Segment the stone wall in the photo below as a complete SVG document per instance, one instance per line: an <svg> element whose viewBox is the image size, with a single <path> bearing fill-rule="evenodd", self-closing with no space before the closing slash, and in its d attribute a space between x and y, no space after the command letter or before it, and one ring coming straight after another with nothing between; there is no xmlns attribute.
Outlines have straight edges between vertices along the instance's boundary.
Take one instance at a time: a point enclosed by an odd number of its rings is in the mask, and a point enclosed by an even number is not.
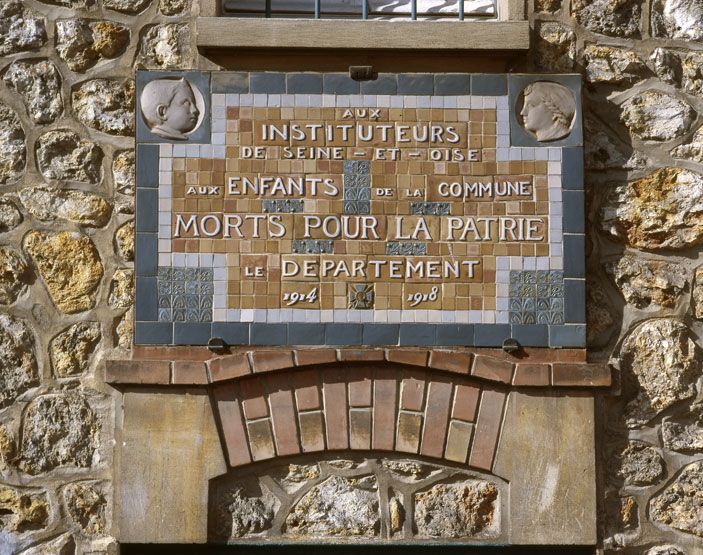
<svg viewBox="0 0 703 555"><path fill-rule="evenodd" d="M185 0L54 0L0 0L0 259L0 361L0 553L108 553L117 550L111 531L111 462L115 395L103 382L101 361L129 354L131 330L134 189L132 141L134 68L186 68L204 64L195 57L193 22L198 7ZM621 370L620 395L602 399L599 405L600 523L603 549L610 552L661 554L700 553L703 534L703 407L700 396L703 301L703 267L698 268L703 234L703 132L700 126L703 97L703 5L700 0L536 0L529 13L534 25L533 53L518 69L582 72L585 82L589 233L589 342L593 359L611 360ZM358 472L332 470L329 464L310 478L304 502L313 506L320 490L346 490L351 482L364 481L356 496L395 479L371 460ZM368 515L353 515L364 534L403 525L391 499ZM263 523L272 510L267 499L238 489L241 506L255 505ZM303 531L326 525L298 518L292 506L283 530ZM432 483L426 491L406 490L432 504ZM249 519L240 523L244 534L262 524ZM485 487L459 476L461 488Z"/></svg>
<svg viewBox="0 0 703 555"><path fill-rule="evenodd" d="M537 0L534 18L536 52L533 66L542 70L577 71L585 75L584 97L588 226L588 333L591 358L610 359L620 371L619 396L604 399L600 406L601 533L604 550L628 553L701 553L703 533L701 392L701 290L700 246L703 241L701 194L703 190L703 130L700 126L703 103L703 2L692 0L575 0L568 2Z"/></svg>

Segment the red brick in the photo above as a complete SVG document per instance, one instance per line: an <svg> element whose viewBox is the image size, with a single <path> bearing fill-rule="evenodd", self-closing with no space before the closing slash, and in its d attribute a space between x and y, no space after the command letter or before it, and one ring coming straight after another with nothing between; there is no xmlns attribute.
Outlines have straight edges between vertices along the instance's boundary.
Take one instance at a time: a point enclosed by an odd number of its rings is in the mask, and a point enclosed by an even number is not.
<svg viewBox="0 0 703 555"><path fill-rule="evenodd" d="M397 402L396 393L397 389L396 372L390 369L381 369L376 372L374 383L373 420L372 448L382 450L393 450L394 444L396 413Z"/></svg>
<svg viewBox="0 0 703 555"><path fill-rule="evenodd" d="M333 363L337 361L337 354L335 349L299 349L294 352L296 366L302 366Z"/></svg>
<svg viewBox="0 0 703 555"><path fill-rule="evenodd" d="M263 385L259 379L245 379L240 382L240 388L244 413L247 420L253 420L267 417L269 413L267 401Z"/></svg>
<svg viewBox="0 0 703 555"><path fill-rule="evenodd" d="M417 371L407 375L402 379L401 392L401 409L417 411L421 411L423 406L425 383L425 373Z"/></svg>
<svg viewBox="0 0 703 555"><path fill-rule="evenodd" d="M384 351L380 349L341 349L339 352L339 361L383 361L385 357Z"/></svg>
<svg viewBox="0 0 703 555"><path fill-rule="evenodd" d="M347 396L345 378L345 371L335 369L323 371L323 390L327 436L327 448L331 450L348 449L348 427L347 404Z"/></svg>
<svg viewBox="0 0 703 555"><path fill-rule="evenodd" d="M297 407L299 411L312 410L321 408L319 389L319 373L315 370L301 370L293 372L293 382L294 382Z"/></svg>
<svg viewBox="0 0 703 555"><path fill-rule="evenodd" d="M444 456L445 459L464 464L467 457L474 425L456 420L452 420L449 425L449 428Z"/></svg>
<svg viewBox="0 0 703 555"><path fill-rule="evenodd" d="M552 365L552 382L554 386L567 386L606 387L611 385L612 379L612 375L610 367L606 364L566 364L556 363Z"/></svg>
<svg viewBox="0 0 703 555"><path fill-rule="evenodd" d="M407 365L422 366L427 366L429 350L411 350L387 349L386 354L386 361Z"/></svg>
<svg viewBox="0 0 703 555"><path fill-rule="evenodd" d="M465 352L443 351L437 351L435 350L430 353L429 365L431 368L464 374L468 374L471 363L471 354Z"/></svg>
<svg viewBox="0 0 703 555"><path fill-rule="evenodd" d="M476 411L478 404L480 393L480 389L474 386L461 384L457 384L455 387L454 401L452 413L452 418L472 423L475 419Z"/></svg>
<svg viewBox="0 0 703 555"><path fill-rule="evenodd" d="M371 392L372 380L371 378L372 374L369 368L354 369L349 380L349 402L351 407L370 407L372 404L372 390Z"/></svg>
<svg viewBox="0 0 703 555"><path fill-rule="evenodd" d="M512 383L516 386L548 386L550 382L550 365L546 363L516 363L515 372Z"/></svg>
<svg viewBox="0 0 703 555"><path fill-rule="evenodd" d="M502 392L491 390L484 390L479 410L469 462L470 466L488 471L491 471L503 415L503 407L506 395Z"/></svg>
<svg viewBox="0 0 703 555"><path fill-rule="evenodd" d="M300 435L302 449L304 453L322 451L325 449L324 430L324 420L322 411L313 411L311 412L299 413Z"/></svg>
<svg viewBox="0 0 703 555"><path fill-rule="evenodd" d="M358 450L369 450L371 447L372 423L372 411L369 407L365 409L350 409L350 448Z"/></svg>
<svg viewBox="0 0 703 555"><path fill-rule="evenodd" d="M215 382L237 378L247 375L251 372L248 357L243 353L231 355L210 360L208 364L211 382Z"/></svg>
<svg viewBox="0 0 703 555"><path fill-rule="evenodd" d="M170 380L170 375L171 363L168 361L145 361L123 360L107 360L105 370L105 382L113 384L168 384Z"/></svg>
<svg viewBox="0 0 703 555"><path fill-rule="evenodd" d="M237 395L237 387L235 383L218 385L213 388L213 395L222 426L223 433L229 465L233 467L251 463L251 458L249 453L247 435L244 428L241 412Z"/></svg>
<svg viewBox="0 0 703 555"><path fill-rule="evenodd" d="M249 444L253 460L258 461L268 459L275 457L275 450L269 418L247 423L247 428L249 439Z"/></svg>
<svg viewBox="0 0 703 555"><path fill-rule="evenodd" d="M208 383L207 369L205 363L201 361L187 361L179 360L172 363L172 383L185 385L190 384L195 384L199 385Z"/></svg>
<svg viewBox="0 0 703 555"><path fill-rule="evenodd" d="M292 393L287 373L269 377L266 381L268 388L275 442L278 456L282 456L300 453L300 446L298 442L298 433Z"/></svg>
<svg viewBox="0 0 703 555"><path fill-rule="evenodd" d="M513 364L509 362L500 360L496 358L478 355L474 359L471 374L473 376L483 378L488 380L501 382L507 384L511 383L513 368Z"/></svg>
<svg viewBox="0 0 703 555"><path fill-rule="evenodd" d="M398 423L396 449L398 451L410 453L417 453L420 441L420 434L422 423L422 415L412 412L400 412L398 418Z"/></svg>
<svg viewBox="0 0 703 555"><path fill-rule="evenodd" d="M253 371L256 373L272 371L294 367L292 351L277 350L275 351L255 351L251 353Z"/></svg>
<svg viewBox="0 0 703 555"><path fill-rule="evenodd" d="M440 458L443 456L445 440L447 429L452 391L452 384L449 380L443 379L436 379L429 383L425 415L425 420L420 453L425 456Z"/></svg>
<svg viewBox="0 0 703 555"><path fill-rule="evenodd" d="M183 346L160 346L132 345L131 356L133 360L166 360L171 361L175 360L198 361L207 361L215 356L212 351L205 347Z"/></svg>

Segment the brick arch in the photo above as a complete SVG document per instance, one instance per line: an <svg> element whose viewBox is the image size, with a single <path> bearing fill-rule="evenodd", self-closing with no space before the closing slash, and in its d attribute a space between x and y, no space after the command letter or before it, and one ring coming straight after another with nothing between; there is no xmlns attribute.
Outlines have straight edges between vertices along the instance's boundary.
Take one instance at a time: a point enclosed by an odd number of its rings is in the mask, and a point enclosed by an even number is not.
<svg viewBox="0 0 703 555"><path fill-rule="evenodd" d="M239 467L261 461L301 454L347 451L393 452L448 461L491 473L502 422L507 392L505 388L466 376L386 362L373 363L351 362L347 364L317 365L247 376L234 381L221 382L212 386L213 400L230 467Z"/></svg>

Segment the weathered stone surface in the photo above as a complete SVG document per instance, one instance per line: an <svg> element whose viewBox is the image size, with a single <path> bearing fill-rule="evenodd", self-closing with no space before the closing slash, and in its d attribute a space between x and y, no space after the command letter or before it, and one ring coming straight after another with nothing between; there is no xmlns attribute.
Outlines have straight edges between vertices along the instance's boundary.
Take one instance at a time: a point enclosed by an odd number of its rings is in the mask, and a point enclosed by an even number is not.
<svg viewBox="0 0 703 555"><path fill-rule="evenodd" d="M117 269L113 275L110 287L109 300L109 305L114 308L127 308L133 305L134 299L134 271L130 269Z"/></svg>
<svg viewBox="0 0 703 555"><path fill-rule="evenodd" d="M562 5L562 0L535 0L535 10L541 12L554 13L560 10Z"/></svg>
<svg viewBox="0 0 703 555"><path fill-rule="evenodd" d="M703 452L703 415L699 412L690 418L680 421L667 420L662 423L662 437L664 445L667 449L684 453L698 453Z"/></svg>
<svg viewBox="0 0 703 555"><path fill-rule="evenodd" d="M40 124L53 122L63 113L63 105L61 97L61 77L55 65L46 59L34 62L20 61L13 62L6 71L3 79L6 85L21 95L28 114L32 121Z"/></svg>
<svg viewBox="0 0 703 555"><path fill-rule="evenodd" d="M159 11L164 15L170 16L183 14L183 13L190 8L190 0L160 0L159 5Z"/></svg>
<svg viewBox="0 0 703 555"><path fill-rule="evenodd" d="M471 536L494 529L497 525L494 519L496 511L497 489L493 483L472 480L458 483L435 485L426 491L415 494L415 526L420 537L446 538L458 538Z"/></svg>
<svg viewBox="0 0 703 555"><path fill-rule="evenodd" d="M392 534L402 531L406 515L405 510L400 500L396 497L392 497L389 502L390 530Z"/></svg>
<svg viewBox="0 0 703 555"><path fill-rule="evenodd" d="M20 395L29 389L39 384L39 377L34 350L34 340L28 326L22 321L4 313L0 313L0 369L0 409L12 403Z"/></svg>
<svg viewBox="0 0 703 555"><path fill-rule="evenodd" d="M401 476L411 478L415 480L419 480L429 476L433 469L433 467L414 462L393 460L382 460L382 466L393 473Z"/></svg>
<svg viewBox="0 0 703 555"><path fill-rule="evenodd" d="M661 480L665 474L664 460L653 446L639 441L630 441L623 450L615 455L611 461L611 467L613 474L624 481L625 485L643 486L652 485Z"/></svg>
<svg viewBox="0 0 703 555"><path fill-rule="evenodd" d="M190 33L188 25L184 24L169 23L152 26L146 29L141 39L139 62L142 66L151 69L174 69L186 67L190 62Z"/></svg>
<svg viewBox="0 0 703 555"><path fill-rule="evenodd" d="M135 190L135 156L133 150L117 152L113 160L112 167L113 179L117 192L128 195L133 195Z"/></svg>
<svg viewBox="0 0 703 555"><path fill-rule="evenodd" d="M695 394L695 382L700 373L700 363L695 344L690 337L689 329L683 322L670 318L664 318L645 321L637 326L623 342L620 357L621 368L634 397L627 405L626 423L631 427L641 426L665 409L682 400L690 398Z"/></svg>
<svg viewBox="0 0 703 555"><path fill-rule="evenodd" d="M78 482L67 485L63 490L63 502L66 512L76 527L84 534L91 537L103 535L106 529L106 500L100 484L96 482Z"/></svg>
<svg viewBox="0 0 703 555"><path fill-rule="evenodd" d="M72 91L72 104L77 117L85 126L113 135L131 136L134 130L134 82L130 79L125 81L110 79L95 79L83 83Z"/></svg>
<svg viewBox="0 0 703 555"><path fill-rule="evenodd" d="M694 280L692 290L692 304L694 316L699 319L703 319L703 266L699 266L695 271L694 276Z"/></svg>
<svg viewBox="0 0 703 555"><path fill-rule="evenodd" d="M78 18L74 19L62 20L56 22L57 42L56 50L58 54L66 63L71 70L78 72L83 72L95 65L99 60L115 58L122 54L129 42L130 34L128 28L120 24L105 20L101 21L92 21L87 19Z"/></svg>
<svg viewBox="0 0 703 555"><path fill-rule="evenodd" d="M703 537L703 460L687 465L682 471L662 493L652 499L650 503L650 516L654 521L684 532Z"/></svg>
<svg viewBox="0 0 703 555"><path fill-rule="evenodd" d="M666 93L656 90L648 90L629 99L621 106L622 112L620 118L634 137L646 141L667 141L681 136L687 132L696 116L695 111L685 102Z"/></svg>
<svg viewBox="0 0 703 555"><path fill-rule="evenodd" d="M228 504L227 510L231 516L232 523L230 536L233 538L239 538L259 533L270 528L278 503L275 497L269 491L264 491L261 497L248 497L241 488L231 493L231 503Z"/></svg>
<svg viewBox="0 0 703 555"><path fill-rule="evenodd" d="M13 202L8 199L0 199L0 234L11 230L18 226L22 221L22 217L21 213Z"/></svg>
<svg viewBox="0 0 703 555"><path fill-rule="evenodd" d="M605 264L606 271L611 274L616 284L620 289L626 301L638 308L645 308L653 304L669 308L674 307L680 295L687 287L686 273L680 265L657 260L649 260L629 255L625 255L616 262Z"/></svg>
<svg viewBox="0 0 703 555"><path fill-rule="evenodd" d="M135 211L135 201L133 197L127 198L119 198L119 197L115 199L114 212L118 214L134 215Z"/></svg>
<svg viewBox="0 0 703 555"><path fill-rule="evenodd" d="M691 52L686 55L681 64L681 83L684 90L695 95L703 96L703 53L699 52Z"/></svg>
<svg viewBox="0 0 703 555"><path fill-rule="evenodd" d="M0 483L0 527L11 532L23 532L43 528L48 524L49 510L49 505L45 494L16 488Z"/></svg>
<svg viewBox="0 0 703 555"><path fill-rule="evenodd" d="M591 31L609 36L628 37L636 37L640 36L641 0L573 0L572 5L572 12L580 24Z"/></svg>
<svg viewBox="0 0 703 555"><path fill-rule="evenodd" d="M651 27L653 36L685 40L703 40L703 4L698 0L653 0L651 12Z"/></svg>
<svg viewBox="0 0 703 555"><path fill-rule="evenodd" d="M696 131L696 132L689 143L680 145L672 150L671 154L674 158L693 161L699 163L703 163L703 126Z"/></svg>
<svg viewBox="0 0 703 555"><path fill-rule="evenodd" d="M14 303L18 296L27 289L27 281L28 269L26 263L18 252L10 247L0 247L0 304L7 305Z"/></svg>
<svg viewBox="0 0 703 555"><path fill-rule="evenodd" d="M91 466L94 453L97 446L97 439L99 424L96 414L82 394L75 391L60 393L43 395L33 399L26 409L22 425L22 442L19 465L21 469L32 475L62 466L85 467Z"/></svg>
<svg viewBox="0 0 703 555"><path fill-rule="evenodd" d="M670 84L675 84L680 83L682 76L682 63L680 57L674 52L670 50L659 47L653 50L649 58L650 66L658 77L663 81Z"/></svg>
<svg viewBox="0 0 703 555"><path fill-rule="evenodd" d="M81 374L87 371L90 357L101 338L100 324L96 322L80 322L71 326L52 339L50 343L50 355L54 374L58 377L62 378Z"/></svg>
<svg viewBox="0 0 703 555"><path fill-rule="evenodd" d="M19 117L12 109L0 104L0 184L4 184L18 179L23 175L26 161L25 133L20 123Z"/></svg>
<svg viewBox="0 0 703 555"><path fill-rule="evenodd" d="M625 534L636 529L639 521L638 516L638 506L636 500L633 496L626 496L622 497L615 492L610 492L606 493L605 504L605 537L603 543L605 549L610 549L621 548L626 545Z"/></svg>
<svg viewBox="0 0 703 555"><path fill-rule="evenodd" d="M286 518L286 534L290 536L322 537L341 536L363 536L370 537L377 536L380 531L380 518L377 481L373 475L359 478L346 478L338 476L333 476L314 487L299 500Z"/></svg>
<svg viewBox="0 0 703 555"><path fill-rule="evenodd" d="M75 541L71 534L65 534L58 537L32 547L22 552L21 555L74 555L76 548Z"/></svg>
<svg viewBox="0 0 703 555"><path fill-rule="evenodd" d="M20 1L10 1L0 4L0 55L4 56L24 51L37 49L46 43L47 35L43 18L31 10L24 7Z"/></svg>
<svg viewBox="0 0 703 555"><path fill-rule="evenodd" d="M584 58L586 62L586 78L590 83L631 84L641 79L649 72L644 62L635 52L626 49L590 44L584 49Z"/></svg>
<svg viewBox="0 0 703 555"><path fill-rule="evenodd" d="M605 291L602 286L595 282L589 281L587 284L587 299L586 306L587 328L587 342L589 346L601 346L607 343L614 332L613 325L615 321L610 308L612 304Z"/></svg>
<svg viewBox="0 0 703 555"><path fill-rule="evenodd" d="M130 349L132 344L133 332L133 308L131 308L123 315L115 320L115 334L117 346L124 349Z"/></svg>
<svg viewBox="0 0 703 555"><path fill-rule="evenodd" d="M96 144L82 139L76 132L66 130L48 131L40 137L37 142L36 156L39 169L44 177L49 180L58 180L97 183L101 178L101 165L103 157L103 152Z"/></svg>
<svg viewBox="0 0 703 555"><path fill-rule="evenodd" d="M290 464L285 467L276 470L273 474L277 477L279 482L287 492L293 492L300 488L303 484L317 479L320 475L320 467L316 464L304 465Z"/></svg>
<svg viewBox="0 0 703 555"><path fill-rule="evenodd" d="M632 169L646 166L648 162L646 156L632 149L631 145L625 145L617 141L608 133L606 125L592 116L587 115L584 120L584 155L586 168L599 170L611 168L619 168Z"/></svg>
<svg viewBox="0 0 703 555"><path fill-rule="evenodd" d="M687 555L684 551L677 547L672 545L662 545L653 547L644 552L643 555Z"/></svg>
<svg viewBox="0 0 703 555"><path fill-rule="evenodd" d="M613 188L605 201L601 211L601 228L619 241L633 248L654 250L661 249L682 249L703 243L703 176L686 169L670 167L659 169L643 178Z"/></svg>
<svg viewBox="0 0 703 555"><path fill-rule="evenodd" d="M59 309L67 313L74 313L90 309L94 306L96 290L103 275L103 267L97 249L89 237L73 232L49 233L37 231L32 231L25 237L24 244L25 249L32 258L51 295L52 299Z"/></svg>
<svg viewBox="0 0 703 555"><path fill-rule="evenodd" d="M103 4L105 8L128 14L138 13L151 3L151 0L104 0Z"/></svg>
<svg viewBox="0 0 703 555"><path fill-rule="evenodd" d="M12 432L4 425L0 424L0 470L4 470L8 468L10 464L14 459L16 454L16 444Z"/></svg>
<svg viewBox="0 0 703 555"><path fill-rule="evenodd" d="M573 69L576 49L575 36L572 30L561 24L553 22L545 22L539 24L536 44L535 45L535 54L537 66L545 70L552 71L568 71Z"/></svg>
<svg viewBox="0 0 703 555"><path fill-rule="evenodd" d="M77 190L68 190L47 186L39 186L22 189L19 193L19 198L26 209L34 216L43 221L52 221L59 218L83 225L94 227L103 227L109 220L113 209L101 196Z"/></svg>
<svg viewBox="0 0 703 555"><path fill-rule="evenodd" d="M130 220L118 228L115 234L115 249L118 255L128 262L134 259L134 221Z"/></svg>

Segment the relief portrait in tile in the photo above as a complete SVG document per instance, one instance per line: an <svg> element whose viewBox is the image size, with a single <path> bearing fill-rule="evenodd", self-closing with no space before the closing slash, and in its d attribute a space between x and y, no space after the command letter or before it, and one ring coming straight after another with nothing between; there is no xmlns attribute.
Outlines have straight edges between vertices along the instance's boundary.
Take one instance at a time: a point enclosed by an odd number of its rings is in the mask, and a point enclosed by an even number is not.
<svg viewBox="0 0 703 555"><path fill-rule="evenodd" d="M140 99L142 116L152 132L159 137L172 140L187 140L190 133L197 129L201 122L204 109L202 93L185 78L164 78L151 81L144 88Z"/></svg>
<svg viewBox="0 0 703 555"><path fill-rule="evenodd" d="M557 140L569 135L574 124L576 111L576 102L572 91L563 85L554 82L538 81L527 86L522 92L523 105L520 111L523 127L541 142Z"/></svg>

